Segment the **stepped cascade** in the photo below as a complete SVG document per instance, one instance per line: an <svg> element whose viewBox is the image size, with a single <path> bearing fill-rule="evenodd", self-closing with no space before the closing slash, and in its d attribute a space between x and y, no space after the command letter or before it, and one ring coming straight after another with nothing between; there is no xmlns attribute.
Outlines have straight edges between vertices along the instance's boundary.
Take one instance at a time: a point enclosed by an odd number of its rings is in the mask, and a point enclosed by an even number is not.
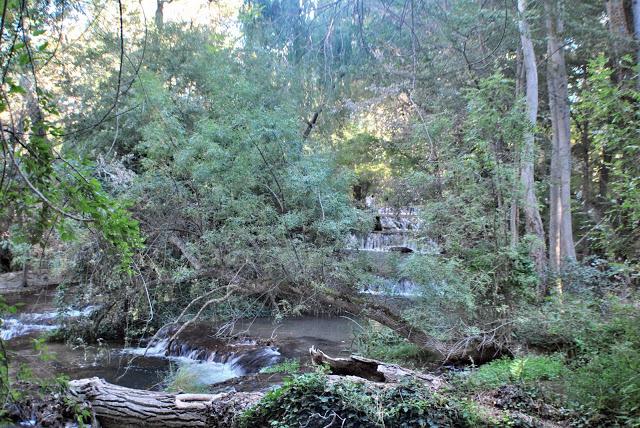
<svg viewBox="0 0 640 428"><path fill-rule="evenodd" d="M396 253L406 256L413 253L426 254L437 254L439 250L437 244L432 240L420 235L423 228L423 222L420 216L420 210L416 207L405 207L401 208L387 207L375 207L373 198L367 198L367 205L370 211L374 214L375 224L372 230L366 233L352 234L349 239L348 250L376 253L376 263L381 272L368 284L361 288L362 293L379 295L414 296L419 294L420 285L413 282L408 278L402 277L390 277L383 272L385 267L388 263L388 255Z"/></svg>
<svg viewBox="0 0 640 428"><path fill-rule="evenodd" d="M353 250L366 251L386 252L395 251L403 253L437 253L437 244L428 238L422 238L418 235L423 226L423 222L420 218L420 212L418 208L412 207L401 208L381 207L379 208L370 208L375 215L375 224L373 230L364 234L351 234L348 248Z"/></svg>

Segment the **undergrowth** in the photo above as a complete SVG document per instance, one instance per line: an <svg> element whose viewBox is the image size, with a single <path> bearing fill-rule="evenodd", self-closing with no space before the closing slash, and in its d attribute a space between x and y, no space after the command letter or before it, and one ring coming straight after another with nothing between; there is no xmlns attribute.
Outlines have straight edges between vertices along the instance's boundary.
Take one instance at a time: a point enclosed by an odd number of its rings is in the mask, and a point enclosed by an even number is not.
<svg viewBox="0 0 640 428"><path fill-rule="evenodd" d="M505 414L497 418L484 414L469 401L455 399L447 395L431 391L423 385L412 383L399 384L385 388L373 387L369 384L347 381L331 382L324 373L316 372L297 376L286 380L283 386L267 393L257 405L247 410L241 417L239 426L246 428L255 426L280 428L304 426L309 428L330 427L353 428L396 427L400 428L421 427L497 427L502 426L525 427L529 426L523 421L510 418Z"/></svg>
<svg viewBox="0 0 640 428"><path fill-rule="evenodd" d="M535 382L543 380L553 380L560 379L567 371L562 355L557 354L552 356L532 355L514 358L504 358L496 360L484 365L473 371L468 375L467 385L473 388L496 388L511 383L526 383Z"/></svg>

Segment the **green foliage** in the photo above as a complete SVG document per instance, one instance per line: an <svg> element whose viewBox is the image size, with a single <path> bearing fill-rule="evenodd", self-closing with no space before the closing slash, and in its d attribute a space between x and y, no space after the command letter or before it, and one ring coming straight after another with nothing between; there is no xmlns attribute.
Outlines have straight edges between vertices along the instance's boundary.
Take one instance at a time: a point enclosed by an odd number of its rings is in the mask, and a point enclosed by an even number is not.
<svg viewBox="0 0 640 428"><path fill-rule="evenodd" d="M332 425L334 419L342 421L335 426L375 426L373 421L364 411L353 406L354 403L344 400L333 387L328 384L325 375L318 373L312 373L299 376L286 381L282 387L268 392L259 404L245 412L242 416L240 426L243 427L258 426L285 427L296 426L301 423L311 427ZM355 384L347 384L341 392L343 394L352 393L354 389L360 388Z"/></svg>
<svg viewBox="0 0 640 428"><path fill-rule="evenodd" d="M300 372L300 361L296 359L290 359L277 364L271 366L265 367L260 370L260 373L269 374L281 373L288 374L295 374Z"/></svg>
<svg viewBox="0 0 640 428"><path fill-rule="evenodd" d="M640 365L640 320L637 308L617 298L609 297L599 299L592 294L584 292L578 296L565 294L561 303L558 299L552 299L543 306L520 320L521 326L517 328L518 336L537 346L566 350L570 358L566 364L568 370L563 374L563 383L566 393L565 402L589 420L605 420L634 425L640 420L638 396L640 381L637 375Z"/></svg>
<svg viewBox="0 0 640 428"><path fill-rule="evenodd" d="M628 426L640 426L640 379L638 375L640 371L640 359L637 343L621 342L613 345L604 350L592 353L587 363L577 368L567 379L567 388L568 398L578 405L580 409L588 409L588 414L601 414Z"/></svg>
<svg viewBox="0 0 640 428"><path fill-rule="evenodd" d="M81 142L100 152L113 146L118 152L135 152L136 162L125 162L135 177L120 197L137 202L134 208L142 222L144 235L155 236L147 258L138 262L139 270L151 269L157 275L176 279L176 283L154 288L153 300L187 302L238 275L254 283L273 282L307 293L310 287L348 278L338 250L343 248L350 230L358 227L359 214L351 205L349 197L350 176L337 170L331 157L300 136L297 109L298 94L289 84L290 75L278 68L271 57L263 53L224 48L220 37L203 28L188 29L167 25L149 57L146 70L140 73L138 83L122 101L131 110L120 124L120 138L114 144L110 120ZM200 260L221 281L188 281L195 269L192 260ZM115 278L106 271L101 289L118 294L128 282L128 278ZM137 323L148 314L148 300L143 294L132 303ZM178 311L179 305L171 305L166 311ZM175 237L185 244L176 249Z"/></svg>
<svg viewBox="0 0 640 428"><path fill-rule="evenodd" d="M198 372L189 369L189 366L180 366L176 369L172 365L172 368L164 380L165 385L165 390L169 392L186 393L204 393L208 391L208 386L199 381Z"/></svg>
<svg viewBox="0 0 640 428"><path fill-rule="evenodd" d="M9 375L9 361L4 340L0 339L0 400L5 403L9 401L13 393L11 382ZM2 296L0 296L0 315L10 314L16 312L16 307L12 305L7 304ZM0 419L2 418L4 409L0 409Z"/></svg>
<svg viewBox="0 0 640 428"><path fill-rule="evenodd" d="M529 355L524 357L508 358L503 358L483 365L474 371L468 376L467 383L473 388L496 388L511 383L527 383L531 384L543 380L557 380L563 377L567 370L565 366L564 358L560 355L547 356L535 355Z"/></svg>
<svg viewBox="0 0 640 428"><path fill-rule="evenodd" d="M424 231L439 245L440 253L436 255L414 255L402 267L403 273L409 278L425 286L423 291L424 297L414 315L420 326L437 325L439 330L460 331L483 320L507 317L513 307L530 300L539 280L528 254L533 241L524 238L516 245L512 244L508 220L512 204L519 201L520 185L516 160L521 149L522 138L527 128L521 103L513 97L513 82L498 72L479 81L477 86L466 92L466 115L458 133L451 134L450 128L443 127L435 139L449 142L442 145L440 154L442 169L437 172L438 182L437 192L424 206Z"/></svg>
<svg viewBox="0 0 640 428"><path fill-rule="evenodd" d="M422 385L409 383L378 390L363 384L346 381L328 383L325 375L317 372L303 375L287 380L283 386L266 394L264 398L255 406L247 410L241 417L240 427L258 426L293 427L301 424L311 427L380 427L384 426L407 427L455 426L459 427L488 426L487 423L469 403L456 401L448 397L431 391Z"/></svg>
<svg viewBox="0 0 640 428"><path fill-rule="evenodd" d="M70 231L77 223L98 232L118 257L122 268L129 269L134 253L142 244L137 222L131 218L126 205L107 194L94 174L94 164L65 146L65 129L59 123L60 116L55 95L38 82L37 69L50 61L56 50L48 47L53 35L49 34L64 15L64 5L39 3L29 4L6 0L2 21L3 53L2 101L0 111L7 111L10 120L3 120L2 150L3 160L0 175L0 232L4 241L7 236L14 246L44 244L51 229L56 229L61 239L66 241L72 238ZM29 25L24 25L24 14L29 15ZM21 262L25 265L29 258L27 254ZM20 227L8 227L13 223Z"/></svg>
<svg viewBox="0 0 640 428"><path fill-rule="evenodd" d="M604 217L597 225L592 219L583 221L585 227L591 229L587 237L590 246L600 254L612 259L621 256L636 264L638 260L638 231L636 226L640 218L640 167L637 160L640 150L640 135L635 124L638 119L638 104L640 100L640 94L634 86L620 82L615 70L609 66L610 61L603 53L590 60L586 66L587 73L583 78L580 96L576 105L575 129L582 134L584 166L598 180L591 184L592 176L583 177L583 182L591 185L583 185L579 195L585 209L600 212ZM622 70L633 65L631 57L625 57L619 66Z"/></svg>
<svg viewBox="0 0 640 428"><path fill-rule="evenodd" d="M578 348L578 353L575 359L575 369L567 380L568 396L583 408L589 409L594 413L609 415L621 422L634 426L640 424L640 353L640 315L636 308L613 302L606 317L598 323L594 323L577 335L575 340Z"/></svg>
<svg viewBox="0 0 640 428"><path fill-rule="evenodd" d="M437 357L400 337L391 330L383 326L367 324L365 328L356 335L354 342L354 348L360 354L367 357L384 361L408 365L418 365L434 361Z"/></svg>
<svg viewBox="0 0 640 428"><path fill-rule="evenodd" d="M83 402L79 402L71 397L65 396L62 399L62 400L67 412L77 424L79 428L83 428L89 425L93 418L93 413L91 409L87 404Z"/></svg>

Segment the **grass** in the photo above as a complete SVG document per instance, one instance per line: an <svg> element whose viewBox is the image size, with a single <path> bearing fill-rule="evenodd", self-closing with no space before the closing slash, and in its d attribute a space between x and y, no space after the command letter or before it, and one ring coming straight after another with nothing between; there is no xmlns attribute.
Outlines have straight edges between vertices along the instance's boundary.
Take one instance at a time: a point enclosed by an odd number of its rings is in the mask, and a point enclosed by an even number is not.
<svg viewBox="0 0 640 428"><path fill-rule="evenodd" d="M480 367L472 372L467 379L467 384L473 388L496 388L511 383L525 383L536 382L542 380L556 380L561 378L567 373L567 369L565 365L564 358L560 355L543 356L539 355L529 355L512 359L510 358L504 358L493 361Z"/></svg>
<svg viewBox="0 0 640 428"><path fill-rule="evenodd" d="M193 393L204 393L208 391L207 386L201 383L198 378L198 375L192 371L188 370L188 367L178 367L177 370L173 370L173 365L172 368L165 379L166 388L164 389L168 392Z"/></svg>

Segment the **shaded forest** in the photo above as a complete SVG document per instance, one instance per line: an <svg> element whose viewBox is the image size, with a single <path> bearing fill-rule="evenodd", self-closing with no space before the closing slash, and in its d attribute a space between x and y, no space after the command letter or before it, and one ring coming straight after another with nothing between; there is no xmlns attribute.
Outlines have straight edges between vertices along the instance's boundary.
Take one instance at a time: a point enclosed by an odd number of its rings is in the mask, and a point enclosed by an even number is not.
<svg viewBox="0 0 640 428"><path fill-rule="evenodd" d="M102 349L160 349L163 354L226 364L229 351L239 378L255 375L248 390L234 383L236 396L200 422L199 406L173 426L640 426L640 137L640 1L620 0L160 0L0 0L0 127L0 290L3 300L1 391L7 419L53 426L64 419L108 426L135 426L144 419L118 419L92 400L87 388L106 394L212 393L218 390L181 366L156 385L131 393L93 382L41 375L33 363L19 364L28 351L15 344L19 326L41 358L52 359L46 344ZM335 352L360 356L336 359L312 348L310 361L276 333L278 325L299 325L297 335L324 345L300 320L341 319L358 331ZM67 398L54 422L24 415L52 391ZM53 321L42 322L31 305L41 303L40 290L49 290ZM271 337L234 329L251 319L274 325ZM287 375L265 390L260 375ZM367 381L335 380L336 375L355 375ZM152 395L161 404L172 397Z"/></svg>

